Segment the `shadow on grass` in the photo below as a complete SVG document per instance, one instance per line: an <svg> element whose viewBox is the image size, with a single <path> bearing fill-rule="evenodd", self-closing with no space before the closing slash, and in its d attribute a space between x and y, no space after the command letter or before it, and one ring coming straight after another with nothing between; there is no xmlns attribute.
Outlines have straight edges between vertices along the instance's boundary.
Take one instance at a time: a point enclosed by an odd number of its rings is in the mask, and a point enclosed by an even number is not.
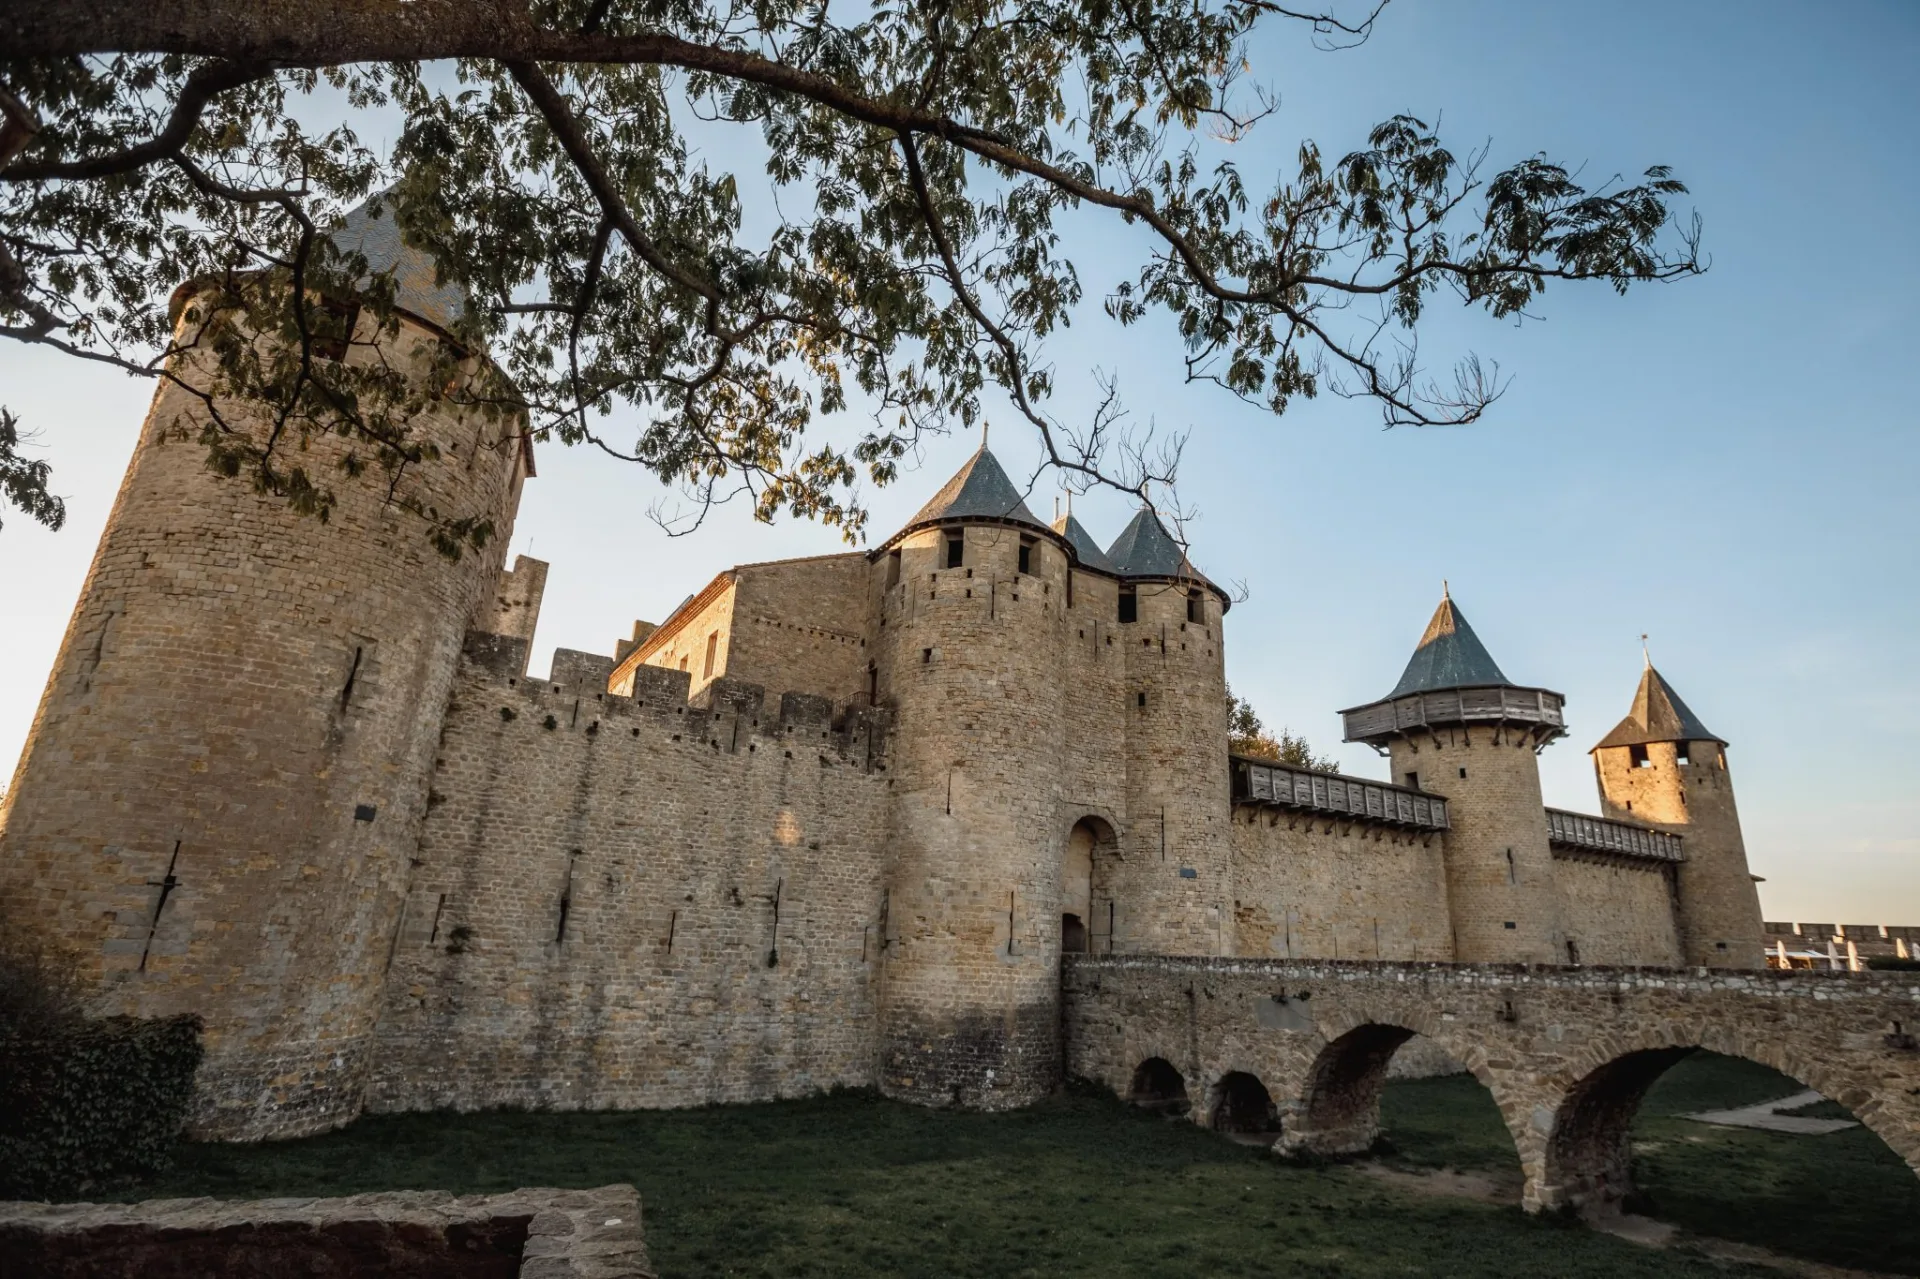
<svg viewBox="0 0 1920 1279"><path fill-rule="evenodd" d="M1716 1127L1683 1118L1687 1113L1752 1105L1804 1091L1803 1084L1755 1063L1702 1051L1673 1066L1651 1089L1632 1130L1637 1211L1689 1230L1830 1264L1902 1274L1920 1274L1920 1181L1880 1139L1861 1127L1815 1136ZM1520 1172L1511 1139L1489 1095L1471 1076L1390 1082L1382 1101L1382 1125L1396 1165L1482 1172L1517 1180ZM1844 1108L1825 1101L1806 1110L1822 1117L1852 1118Z"/></svg>
<svg viewBox="0 0 1920 1279"><path fill-rule="evenodd" d="M924 1110L861 1094L691 1111L370 1116L333 1135L257 1146L185 1146L173 1172L142 1195L329 1195L394 1187L491 1192L523 1185L578 1187L632 1181L644 1197L647 1245L662 1276L1143 1276L1302 1276L1617 1277L1748 1274L1482 1204L1432 1199L1383 1186L1347 1167L1303 1168L1092 1094L1067 1093L1024 1111L991 1115Z"/></svg>

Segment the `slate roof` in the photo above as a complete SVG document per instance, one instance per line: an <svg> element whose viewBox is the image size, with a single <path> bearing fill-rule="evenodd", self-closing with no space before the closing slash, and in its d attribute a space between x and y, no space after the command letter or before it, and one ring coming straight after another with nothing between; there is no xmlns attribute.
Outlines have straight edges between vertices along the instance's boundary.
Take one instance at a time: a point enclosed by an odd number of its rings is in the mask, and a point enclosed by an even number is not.
<svg viewBox="0 0 1920 1279"><path fill-rule="evenodd" d="M1064 537L1072 547L1080 564L1087 568L1109 573L1119 573L1113 563L1081 523L1070 512L1053 523L1053 530Z"/></svg>
<svg viewBox="0 0 1920 1279"><path fill-rule="evenodd" d="M1188 559L1185 552L1169 533L1150 509L1142 508L1107 549L1106 554L1117 572L1124 576L1207 580Z"/></svg>
<svg viewBox="0 0 1920 1279"><path fill-rule="evenodd" d="M372 275L393 271L396 306L443 329L450 329L468 308L465 293L453 283L436 284L436 262L430 254L405 243L395 218L391 200L383 192L347 213L330 238L343 252L362 254ZM375 217L369 207L377 201L383 206Z"/></svg>
<svg viewBox="0 0 1920 1279"><path fill-rule="evenodd" d="M1401 678L1387 700L1418 692L1467 687L1512 685L1447 594L1443 596Z"/></svg>
<svg viewBox="0 0 1920 1279"><path fill-rule="evenodd" d="M984 444L900 531L904 532L930 524L959 519L997 519L1026 524L1044 530L1048 528L1031 513L1005 471Z"/></svg>
<svg viewBox="0 0 1920 1279"><path fill-rule="evenodd" d="M1636 692L1630 713L1592 749L1646 744L1654 742L1714 741L1726 746L1725 740L1708 730L1655 668L1648 663Z"/></svg>

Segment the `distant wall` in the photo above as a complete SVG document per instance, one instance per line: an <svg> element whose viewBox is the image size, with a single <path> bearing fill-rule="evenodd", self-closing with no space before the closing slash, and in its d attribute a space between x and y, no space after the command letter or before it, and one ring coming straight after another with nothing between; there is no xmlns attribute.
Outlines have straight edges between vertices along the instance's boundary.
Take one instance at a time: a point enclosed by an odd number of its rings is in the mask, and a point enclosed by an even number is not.
<svg viewBox="0 0 1920 1279"><path fill-rule="evenodd" d="M687 675L642 666L631 698L604 693L610 660L561 651L548 681L519 679L524 641L469 635L438 756L428 816L394 953L369 1098L370 1110L515 1106L569 1108L677 1106L754 1100L871 1082L887 776L869 715L836 732L824 699L789 696L773 708L757 688L718 680L704 710L687 705Z"/></svg>
<svg viewBox="0 0 1920 1279"><path fill-rule="evenodd" d="M1613 858L1556 855L1553 866L1562 925L1572 948L1565 961L1591 965L1674 966L1683 963L1673 906L1671 871L1665 864L1648 864Z"/></svg>
<svg viewBox="0 0 1920 1279"><path fill-rule="evenodd" d="M696 613L679 623L645 660L645 666L687 673L690 679L689 692L698 692L714 679L729 674L732 654L734 622L738 583L729 575L724 575L707 589L712 594ZM624 694L632 689L633 668L627 668L612 688ZM712 655L710 668L708 658L710 639Z"/></svg>
<svg viewBox="0 0 1920 1279"><path fill-rule="evenodd" d="M1442 836L1311 815L1243 810L1235 812L1232 826L1234 954L1255 958L1444 960L1452 958Z"/></svg>
<svg viewBox="0 0 1920 1279"><path fill-rule="evenodd" d="M848 554L742 566L736 570L737 597L733 612L728 676L763 685L771 694L799 690L825 696L842 703L863 698L868 690L867 624L870 566L864 554Z"/></svg>

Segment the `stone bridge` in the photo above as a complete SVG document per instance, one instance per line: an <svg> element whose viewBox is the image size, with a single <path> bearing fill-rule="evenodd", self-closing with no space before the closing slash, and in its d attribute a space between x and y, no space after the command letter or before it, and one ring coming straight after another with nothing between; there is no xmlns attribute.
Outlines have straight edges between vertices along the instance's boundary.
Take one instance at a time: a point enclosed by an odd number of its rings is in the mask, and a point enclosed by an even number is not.
<svg viewBox="0 0 1920 1279"><path fill-rule="evenodd" d="M1491 1093L1513 1138L1525 1177L1524 1204L1529 1211L1568 1206L1591 1216L1616 1210L1629 1189L1628 1128L1648 1088L1665 1069L1696 1048L1754 1060L1793 1077L1845 1106L1920 1173L1920 974L1622 969L1123 956L1066 956L1063 968L1066 1070L1143 1103L1190 1108L1196 1122L1229 1130L1278 1126L1280 1148L1334 1154L1365 1152L1378 1135L1378 1103L1390 1058L1414 1034L1425 1036L1465 1066Z"/></svg>

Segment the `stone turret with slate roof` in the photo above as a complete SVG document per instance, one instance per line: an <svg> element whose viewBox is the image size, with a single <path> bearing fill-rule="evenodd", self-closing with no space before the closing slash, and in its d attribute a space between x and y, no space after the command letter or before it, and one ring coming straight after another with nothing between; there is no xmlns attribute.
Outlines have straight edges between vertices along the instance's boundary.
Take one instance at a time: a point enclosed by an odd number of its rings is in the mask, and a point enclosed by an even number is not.
<svg viewBox="0 0 1920 1279"><path fill-rule="evenodd" d="M1727 742L1705 726L1648 660L1628 715L1591 750L1595 751L1613 747L1643 745L1660 742L1712 741L1724 746Z"/></svg>
<svg viewBox="0 0 1920 1279"><path fill-rule="evenodd" d="M983 440L980 448L881 549L887 549L911 533L938 525L965 522L996 522L1024 526L1057 536L1058 532L1034 516L1025 503L1021 494Z"/></svg>
<svg viewBox="0 0 1920 1279"><path fill-rule="evenodd" d="M1061 535L1072 549L1080 567L1117 576L1120 572L1092 536L1070 511L1054 522L1053 530Z"/></svg>
<svg viewBox="0 0 1920 1279"><path fill-rule="evenodd" d="M1558 693L1542 688L1517 685L1507 678L1444 588L1443 596L1395 688L1384 699L1342 711L1348 741L1364 741L1378 748L1404 733L1449 725L1481 723L1513 725L1543 732L1549 741L1564 734L1563 697Z"/></svg>
<svg viewBox="0 0 1920 1279"><path fill-rule="evenodd" d="M434 256L406 242L390 194L376 195L347 213L328 237L343 254L358 254L365 259L369 276L392 274L395 306L442 330L451 330L468 310L468 297L456 283L440 281Z"/></svg>

